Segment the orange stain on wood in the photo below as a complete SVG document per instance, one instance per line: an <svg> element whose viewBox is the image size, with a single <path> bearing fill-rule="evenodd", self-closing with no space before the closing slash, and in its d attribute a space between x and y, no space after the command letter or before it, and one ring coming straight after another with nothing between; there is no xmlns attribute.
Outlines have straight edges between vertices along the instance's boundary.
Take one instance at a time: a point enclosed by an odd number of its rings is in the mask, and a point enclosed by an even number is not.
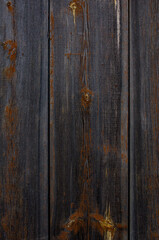
<svg viewBox="0 0 159 240"><path fill-rule="evenodd" d="M9 79L13 78L13 77L16 71L16 64L17 48L17 42L12 40L8 40L4 42L3 45L4 50L8 52L8 56L10 60L10 64L9 67L5 68L4 72L8 80Z"/></svg>
<svg viewBox="0 0 159 240"><path fill-rule="evenodd" d="M65 57L66 55L69 60L71 56L80 56L82 54L80 53L67 53L66 52Z"/></svg>
<svg viewBox="0 0 159 240"><path fill-rule="evenodd" d="M81 93L82 97L81 95L81 103L82 107L86 110L88 110L88 108L89 108L92 101L93 92L89 89L87 87L83 87L85 88L82 88Z"/></svg>
<svg viewBox="0 0 159 240"><path fill-rule="evenodd" d="M121 156L121 157L123 161L123 162L128 163L128 157L126 153L122 153Z"/></svg>
<svg viewBox="0 0 159 240"><path fill-rule="evenodd" d="M16 71L15 65L10 65L10 66L5 68L4 71L4 73L7 79L12 79L12 78L14 75Z"/></svg>
<svg viewBox="0 0 159 240"><path fill-rule="evenodd" d="M128 229L128 225L127 224L123 224L119 223L115 225L118 227L116 228L123 230L124 230Z"/></svg>
<svg viewBox="0 0 159 240"><path fill-rule="evenodd" d="M155 232L151 232L151 238L152 240L159 239L159 233Z"/></svg>
<svg viewBox="0 0 159 240"><path fill-rule="evenodd" d="M82 14L83 12L82 6L84 5L84 1L78 0L74 0L69 3L69 7L72 11L73 16L74 20L74 24L76 24L76 15Z"/></svg>
<svg viewBox="0 0 159 240"><path fill-rule="evenodd" d="M11 14L15 13L14 12L14 8L10 0L9 2L8 0L7 5L8 9Z"/></svg>
<svg viewBox="0 0 159 240"><path fill-rule="evenodd" d="M107 143L103 145L103 149L104 153L106 156L110 153L114 153L117 154L118 152L118 150L116 146L114 146L110 145L107 141Z"/></svg>
<svg viewBox="0 0 159 240"><path fill-rule="evenodd" d="M102 233L103 236L106 231L114 232L115 234L116 228L110 217L106 216L106 218L105 218L101 215L97 213L93 214L90 215L92 220L93 221L97 223L97 229L99 226L99 232L103 232Z"/></svg>
<svg viewBox="0 0 159 240"><path fill-rule="evenodd" d="M4 206L5 213L1 220L1 224L6 235L8 239L17 240L22 238L26 239L27 233L25 226L23 229L22 223L25 221L22 213L23 209L22 207L23 203L23 198L22 189L19 184L20 184L20 178L19 173L20 175L18 160L18 149L17 134L19 121L18 120L18 108L12 98L8 104L5 108L4 117L4 133L6 137L6 141L7 145L5 155L7 164L5 180L4 189ZM24 231L20 230L24 229Z"/></svg>
<svg viewBox="0 0 159 240"><path fill-rule="evenodd" d="M15 18L15 10L13 5L11 1L9 1L8 0L7 5L9 11L12 15L13 24L13 28L14 40L8 40L4 42L3 41L3 46L4 50L8 52L8 57L10 60L10 65L4 69L4 72L7 79L12 79L16 71L16 65L17 49L17 42L15 40L16 35Z"/></svg>
<svg viewBox="0 0 159 240"><path fill-rule="evenodd" d="M5 125L7 140L12 142L12 141L14 138L16 133L18 118L18 110L16 106L12 100L9 104L9 105L6 106L5 111ZM14 143L12 143L12 144L14 148Z"/></svg>

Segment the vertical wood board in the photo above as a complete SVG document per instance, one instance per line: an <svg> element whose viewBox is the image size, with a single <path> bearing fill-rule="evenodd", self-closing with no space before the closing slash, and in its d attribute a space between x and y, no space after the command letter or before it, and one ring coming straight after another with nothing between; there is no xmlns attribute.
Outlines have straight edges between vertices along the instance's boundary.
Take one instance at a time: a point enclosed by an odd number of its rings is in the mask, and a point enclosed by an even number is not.
<svg viewBox="0 0 159 240"><path fill-rule="evenodd" d="M0 144L1 148L0 163L0 181L1 185L0 208L1 213L0 220L0 239L30 239L48 239L48 35L48 6L46 1L20 1L22 0L6 1L1 1L0 16L0 52L1 56L0 61L0 102L0 111L1 115L0 126Z"/></svg>

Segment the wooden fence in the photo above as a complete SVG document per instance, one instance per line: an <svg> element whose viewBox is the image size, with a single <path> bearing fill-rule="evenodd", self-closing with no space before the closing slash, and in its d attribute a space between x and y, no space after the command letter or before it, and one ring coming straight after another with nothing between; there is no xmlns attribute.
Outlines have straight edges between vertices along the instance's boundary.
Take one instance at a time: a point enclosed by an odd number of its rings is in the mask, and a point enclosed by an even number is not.
<svg viewBox="0 0 159 240"><path fill-rule="evenodd" d="M159 239L159 92L159 0L14 0L10 1L0 0L0 239L15 240L76 240L155 240Z"/></svg>

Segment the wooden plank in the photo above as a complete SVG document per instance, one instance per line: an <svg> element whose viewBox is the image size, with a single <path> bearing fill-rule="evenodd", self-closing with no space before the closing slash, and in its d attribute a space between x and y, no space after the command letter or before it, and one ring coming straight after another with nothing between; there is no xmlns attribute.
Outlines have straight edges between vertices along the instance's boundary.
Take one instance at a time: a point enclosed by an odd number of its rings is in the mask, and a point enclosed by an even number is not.
<svg viewBox="0 0 159 240"><path fill-rule="evenodd" d="M50 92L50 121L51 125L50 138L50 231L51 239L103 239L110 239L111 235L114 231L114 226L116 226L117 230L113 239L128 239L128 233L128 140L128 0L117 1L113 0L71 1L66 0L56 1L50 0L50 35L51 39L50 44L50 83L51 87ZM108 216L111 223L110 229L108 226Z"/></svg>
<svg viewBox="0 0 159 240"><path fill-rule="evenodd" d="M130 23L131 29L130 36L131 54L130 58L131 80L130 82L131 86L131 130L130 138L131 146L131 190L131 239L151 239L155 240L159 238L159 186L158 170L159 166L159 147L158 143L159 135L159 57L159 33L158 29L159 23L159 2L156 0L133 0L131 3L131 14Z"/></svg>
<svg viewBox="0 0 159 240"><path fill-rule="evenodd" d="M30 239L48 239L48 148L48 35L48 10L47 1L30 0L32 1L15 0L7 2L8 1L1 1L0 16L0 40L1 44L0 49L0 73L1 77L0 86L0 111L1 115L0 122L0 143L1 149L0 160L0 181L1 185L0 216L0 239Z"/></svg>

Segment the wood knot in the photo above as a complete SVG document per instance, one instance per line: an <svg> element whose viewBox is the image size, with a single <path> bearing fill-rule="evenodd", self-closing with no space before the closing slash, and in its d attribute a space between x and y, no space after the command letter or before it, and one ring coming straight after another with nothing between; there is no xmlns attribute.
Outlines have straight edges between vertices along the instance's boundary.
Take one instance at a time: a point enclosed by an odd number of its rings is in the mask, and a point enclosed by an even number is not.
<svg viewBox="0 0 159 240"><path fill-rule="evenodd" d="M93 94L91 90L86 87L84 87L81 91L82 96L81 97L81 101L82 107L86 110L89 108L92 101L92 98Z"/></svg>
<svg viewBox="0 0 159 240"><path fill-rule="evenodd" d="M9 2L11 1L7 2L7 6L10 7L11 6L11 2Z"/></svg>
<svg viewBox="0 0 159 240"><path fill-rule="evenodd" d="M12 4L10 0L8 3L7 1L7 6L10 13L13 15L13 13L14 9Z"/></svg>
<svg viewBox="0 0 159 240"><path fill-rule="evenodd" d="M74 2L72 2L71 4L70 2L70 7L72 10L76 10L77 6L78 5Z"/></svg>
<svg viewBox="0 0 159 240"><path fill-rule="evenodd" d="M74 20L74 24L76 24L76 14L78 14L82 13L82 7L80 3L76 0L75 0L71 2L70 2L69 6L72 11Z"/></svg>

